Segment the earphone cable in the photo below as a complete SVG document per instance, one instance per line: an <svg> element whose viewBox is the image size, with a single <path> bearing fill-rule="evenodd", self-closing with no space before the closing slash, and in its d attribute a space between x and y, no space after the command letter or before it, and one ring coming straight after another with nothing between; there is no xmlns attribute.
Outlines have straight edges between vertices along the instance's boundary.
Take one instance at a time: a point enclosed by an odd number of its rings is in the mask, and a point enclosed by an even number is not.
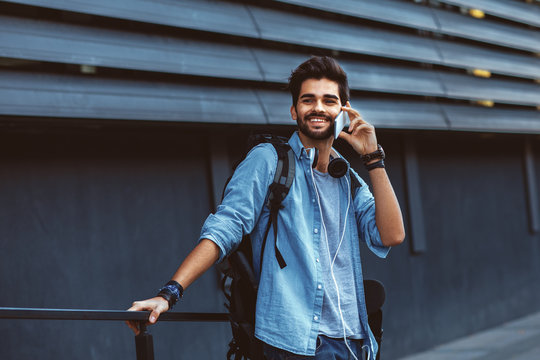
<svg viewBox="0 0 540 360"><path fill-rule="evenodd" d="M344 226L341 238L339 243L335 254L333 258L330 253L329 244L326 226L324 220L320 198L316 183L315 181L313 169L311 169L311 175L314 188L321 217L321 221L325 238L328 255L328 260L332 259L330 262L330 271L333 282L336 289L337 300L338 304L338 309L342 325L344 342L348 350L355 360L359 360L358 359L350 347L348 343L346 333L345 322L342 311L340 301L340 292L339 287L337 283L333 269L334 263L336 259L343 240L346 228L348 211L349 211L351 194L350 193L350 187L348 179L345 177L347 183L348 193L346 215L344 219Z"/></svg>

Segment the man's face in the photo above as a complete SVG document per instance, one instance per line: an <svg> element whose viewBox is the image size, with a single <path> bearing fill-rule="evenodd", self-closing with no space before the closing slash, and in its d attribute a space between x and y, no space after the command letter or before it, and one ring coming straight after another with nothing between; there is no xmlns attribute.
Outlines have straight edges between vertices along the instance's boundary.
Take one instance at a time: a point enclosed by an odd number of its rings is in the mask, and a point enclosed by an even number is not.
<svg viewBox="0 0 540 360"><path fill-rule="evenodd" d="M302 84L296 106L291 106L291 114L293 119L297 121L300 132L309 138L317 140L327 139L333 135L334 129L334 120L341 110L341 104L339 96L339 87L337 83L325 78L320 79L307 79Z"/></svg>

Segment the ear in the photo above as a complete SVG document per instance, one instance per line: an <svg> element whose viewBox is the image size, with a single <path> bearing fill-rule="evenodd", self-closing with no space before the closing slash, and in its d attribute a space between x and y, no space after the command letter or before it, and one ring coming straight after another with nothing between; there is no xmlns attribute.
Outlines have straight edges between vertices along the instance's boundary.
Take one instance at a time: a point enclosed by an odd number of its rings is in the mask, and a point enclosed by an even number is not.
<svg viewBox="0 0 540 360"><path fill-rule="evenodd" d="M294 105L292 105L290 109L290 111L292 119L296 121L297 119L297 113Z"/></svg>

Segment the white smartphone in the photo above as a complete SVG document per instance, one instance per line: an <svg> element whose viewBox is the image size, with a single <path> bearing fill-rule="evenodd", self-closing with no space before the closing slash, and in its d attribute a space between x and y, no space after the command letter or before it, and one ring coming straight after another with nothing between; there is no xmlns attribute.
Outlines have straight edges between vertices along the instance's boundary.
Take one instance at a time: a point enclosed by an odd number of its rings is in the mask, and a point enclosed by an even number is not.
<svg viewBox="0 0 540 360"><path fill-rule="evenodd" d="M336 116L335 121L334 138L337 139L340 133L344 128L345 126L349 125L350 122L347 111L342 111Z"/></svg>

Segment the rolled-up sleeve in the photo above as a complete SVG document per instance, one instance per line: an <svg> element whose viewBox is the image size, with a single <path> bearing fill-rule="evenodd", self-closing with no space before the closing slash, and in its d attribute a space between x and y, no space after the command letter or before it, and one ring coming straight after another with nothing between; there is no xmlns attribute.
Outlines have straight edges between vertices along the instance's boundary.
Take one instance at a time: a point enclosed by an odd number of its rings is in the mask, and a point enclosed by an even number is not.
<svg viewBox="0 0 540 360"><path fill-rule="evenodd" d="M268 188L272 181L276 170L277 158L276 152L271 144L260 144L252 149L241 164L237 168L225 190L223 201L218 207L215 213L208 216L202 228L199 240L208 239L214 242L220 249L220 257L218 261L222 261L224 257L237 247L244 235L251 233L260 216L268 192Z"/></svg>
<svg viewBox="0 0 540 360"><path fill-rule="evenodd" d="M354 199L354 203L356 211L356 219L360 240L366 243L369 249L376 255L381 258L385 258L388 254L391 248L383 245L381 240L379 231L376 224L375 211L375 200L367 185L356 173L352 172L352 176L356 176L362 185L357 191Z"/></svg>

